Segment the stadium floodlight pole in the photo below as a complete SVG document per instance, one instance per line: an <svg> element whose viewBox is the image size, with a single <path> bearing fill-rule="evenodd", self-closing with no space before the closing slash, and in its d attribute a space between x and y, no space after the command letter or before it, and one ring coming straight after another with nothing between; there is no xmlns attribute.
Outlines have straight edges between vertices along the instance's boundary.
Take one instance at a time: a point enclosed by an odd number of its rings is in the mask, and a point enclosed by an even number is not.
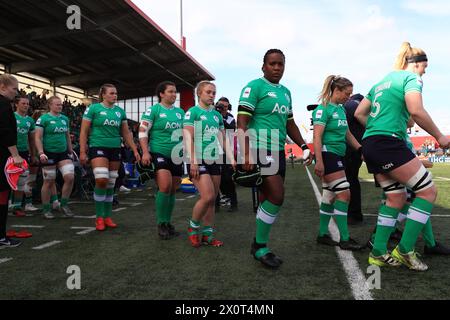
<svg viewBox="0 0 450 320"><path fill-rule="evenodd" d="M180 34L181 46L185 49L184 33L183 26L183 0L180 0Z"/></svg>

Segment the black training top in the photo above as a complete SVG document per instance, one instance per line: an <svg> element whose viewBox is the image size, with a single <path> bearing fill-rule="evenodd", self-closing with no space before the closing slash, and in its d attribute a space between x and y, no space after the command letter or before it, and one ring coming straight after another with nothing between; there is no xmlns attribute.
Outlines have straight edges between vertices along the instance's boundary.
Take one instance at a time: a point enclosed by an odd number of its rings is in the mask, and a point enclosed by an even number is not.
<svg viewBox="0 0 450 320"><path fill-rule="evenodd" d="M0 154L1 158L9 156L9 150L6 148L13 146L17 144L17 133L16 120L12 108L11 101L4 96L0 95Z"/></svg>

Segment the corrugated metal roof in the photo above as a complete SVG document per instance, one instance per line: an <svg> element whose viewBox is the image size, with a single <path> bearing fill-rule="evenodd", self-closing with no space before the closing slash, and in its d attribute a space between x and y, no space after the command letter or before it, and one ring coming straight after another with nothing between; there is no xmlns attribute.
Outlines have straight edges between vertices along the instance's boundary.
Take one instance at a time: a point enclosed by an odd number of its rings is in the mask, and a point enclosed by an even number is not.
<svg viewBox="0 0 450 320"><path fill-rule="evenodd" d="M200 80L213 80L214 77L156 24L129 0L43 0L39 1L25 0L0 1L0 62L10 69L10 73L27 72L53 80L56 86L68 85L82 88L90 94L96 94L100 85L104 83L114 83L118 88L120 99L153 95L157 83L166 80L174 81L179 88L194 87ZM65 25L69 16L66 12L68 5L78 5L81 10L81 30L69 30Z"/></svg>

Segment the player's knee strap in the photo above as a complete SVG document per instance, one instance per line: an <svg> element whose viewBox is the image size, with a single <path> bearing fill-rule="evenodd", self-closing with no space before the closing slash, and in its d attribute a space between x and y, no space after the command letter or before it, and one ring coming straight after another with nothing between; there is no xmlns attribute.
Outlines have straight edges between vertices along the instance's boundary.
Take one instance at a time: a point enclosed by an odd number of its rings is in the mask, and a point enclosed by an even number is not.
<svg viewBox="0 0 450 320"><path fill-rule="evenodd" d="M115 185L116 181L116 180L119 176L118 171L116 170L114 171L110 171L109 174L108 185L108 189L113 189Z"/></svg>
<svg viewBox="0 0 450 320"><path fill-rule="evenodd" d="M329 186L327 183L323 183L322 185L323 191L322 198L321 202L325 204L332 204L334 199L336 195L335 193L329 190Z"/></svg>
<svg viewBox="0 0 450 320"><path fill-rule="evenodd" d="M109 179L109 169L105 167L98 167L93 169L95 179Z"/></svg>
<svg viewBox="0 0 450 320"><path fill-rule="evenodd" d="M327 183L327 187L324 187L324 190L327 190L332 192L335 194L339 194L345 192L350 189L350 185L346 178L344 177L333 181L329 183Z"/></svg>
<svg viewBox="0 0 450 320"><path fill-rule="evenodd" d="M70 174L73 175L74 175L74 167L73 163L69 163L64 165L60 168L59 169L63 177Z"/></svg>
<svg viewBox="0 0 450 320"><path fill-rule="evenodd" d="M44 180L55 180L56 178L56 170L55 166L54 168L43 167L42 169L43 177Z"/></svg>
<svg viewBox="0 0 450 320"><path fill-rule="evenodd" d="M379 182L381 187L382 187L386 195L391 194L399 194L404 193L406 192L406 188L400 183L394 180L386 180Z"/></svg>
<svg viewBox="0 0 450 320"><path fill-rule="evenodd" d="M428 172L424 166L421 166L420 168L414 176L407 182L406 186L414 192L416 193L431 188L434 184L432 180L432 175L429 171Z"/></svg>
<svg viewBox="0 0 450 320"><path fill-rule="evenodd" d="M32 193L33 185L35 184L37 176L35 175L37 174L29 174L25 185L24 188L24 192L30 194L28 193Z"/></svg>
<svg viewBox="0 0 450 320"><path fill-rule="evenodd" d="M17 191L24 191L28 177L29 173L29 171L27 170L23 172L19 177L17 185Z"/></svg>

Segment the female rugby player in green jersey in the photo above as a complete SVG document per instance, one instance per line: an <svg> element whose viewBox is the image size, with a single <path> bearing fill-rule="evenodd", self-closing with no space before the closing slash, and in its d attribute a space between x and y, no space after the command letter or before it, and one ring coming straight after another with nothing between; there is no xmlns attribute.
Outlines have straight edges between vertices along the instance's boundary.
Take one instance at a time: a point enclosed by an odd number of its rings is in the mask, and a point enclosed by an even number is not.
<svg viewBox="0 0 450 320"><path fill-rule="evenodd" d="M373 173L383 189L387 197L386 204L380 207L374 246L369 258L369 263L380 266L396 266L403 264L412 270L426 271L429 267L417 257L415 246L418 236L428 224L437 193L430 174L419 160L408 148L405 141L408 121L410 115L416 123L436 139L442 148L450 147L450 141L437 127L423 106L422 95L423 82L422 78L428 65L428 59L424 51L418 48L413 48L406 41L402 46L395 65L395 71L391 72L371 89L356 111L355 115L362 124L366 125L366 132L363 138L363 153L369 172ZM405 186L413 191L416 195L409 210L404 232L399 245L389 254L387 250L387 243L391 233L395 228L397 218L406 200L406 190Z"/></svg>
<svg viewBox="0 0 450 320"><path fill-rule="evenodd" d="M36 123L36 129L35 140L37 150L42 167L43 179L44 180L41 192L41 198L43 205L43 213L45 218L51 219L55 218L50 207L50 198L52 189L54 188L56 176L56 166L62 174L64 181L61 197L61 210L64 217L73 217L73 213L68 206L68 202L72 191L74 179L74 166L72 161L73 151L69 133L69 119L65 116L61 114L62 108L62 102L59 97L53 96L47 100L49 112L41 116Z"/></svg>
<svg viewBox="0 0 450 320"><path fill-rule="evenodd" d="M183 124L184 130L184 139L188 161L188 169L190 177L192 181L200 193L200 197L194 206L192 216L188 230L189 238L190 242L193 247L198 247L202 244L218 247L222 246L224 242L217 240L214 236L214 232L215 200L219 191L221 176L221 157L219 148L222 146L226 153L229 162L235 168L235 161L228 143L225 138L223 119L220 113L215 110L214 105L214 101L216 93L216 88L213 83L206 81L202 81L198 85L196 90L199 102L197 105L189 109L185 116ZM202 234L200 239L200 224L203 224Z"/></svg>
<svg viewBox="0 0 450 320"><path fill-rule="evenodd" d="M342 104L349 100L353 90L353 85L351 81L342 77L331 75L325 81L320 97L320 105L313 111L314 135L314 147L316 158L315 172L322 180L323 195L320 210L320 228L317 243L333 246L339 245L342 250L359 250L363 247L350 237L347 224L347 216L350 197L350 186L345 174L344 159L348 142L355 150L359 150L361 146L354 137L349 130L345 109ZM328 233L328 225L333 215L340 233L340 242L338 243L331 239Z"/></svg>
<svg viewBox="0 0 450 320"><path fill-rule="evenodd" d="M103 232L107 227L112 228L116 228L117 224L111 219L114 188L121 162L121 154L120 149L122 136L126 143L133 151L136 161L140 161L140 156L128 126L126 115L123 109L116 105L118 95L116 87L111 84L104 84L100 89L99 96L100 102L89 106L86 110L84 114L80 131L80 163L85 166L88 160L87 147L89 147L89 158L93 170L96 183L94 193L96 216L96 229Z"/></svg>
<svg viewBox="0 0 450 320"><path fill-rule="evenodd" d="M15 115L17 126L17 148L21 157L27 161L29 165L29 169L22 174L19 179L17 189L13 195L13 213L17 216L25 216L25 211L37 211L38 209L32 206L31 199L31 191L30 184L36 180L36 175L38 160L35 155L36 155L34 139L35 139L35 121L28 115L29 101L27 97L17 97L14 102L15 108ZM25 210L22 210L22 200L25 192Z"/></svg>
<svg viewBox="0 0 450 320"><path fill-rule="evenodd" d="M260 168L263 180L260 190L260 205L257 212L256 223L256 237L251 247L251 254L266 267L277 269L283 261L270 251L267 245L269 238L271 227L274 223L284 201L284 179L286 170L285 151L285 143L287 135L304 150L308 149L294 120L292 108L292 100L290 91L279 83L285 71L285 55L279 49L270 49L264 56L262 69L264 76L249 83L242 91L239 104L237 124L241 158L244 154L244 161L243 170L252 172L257 164ZM306 163L310 164L312 158L311 154Z"/></svg>
<svg viewBox="0 0 450 320"><path fill-rule="evenodd" d="M158 186L158 191L156 197L156 212L158 228L158 233L161 239L167 240L179 235L171 223L172 214L175 204L175 194L181 182L181 177L183 174L182 151L179 144L182 140L182 129L184 116L185 114L183 110L174 106L177 96L177 91L174 83L166 81L159 84L156 90L156 94L159 100L158 104L148 108L146 112L142 115L139 131L139 141L143 152L141 164L147 166L153 163L156 171L156 182Z"/></svg>

